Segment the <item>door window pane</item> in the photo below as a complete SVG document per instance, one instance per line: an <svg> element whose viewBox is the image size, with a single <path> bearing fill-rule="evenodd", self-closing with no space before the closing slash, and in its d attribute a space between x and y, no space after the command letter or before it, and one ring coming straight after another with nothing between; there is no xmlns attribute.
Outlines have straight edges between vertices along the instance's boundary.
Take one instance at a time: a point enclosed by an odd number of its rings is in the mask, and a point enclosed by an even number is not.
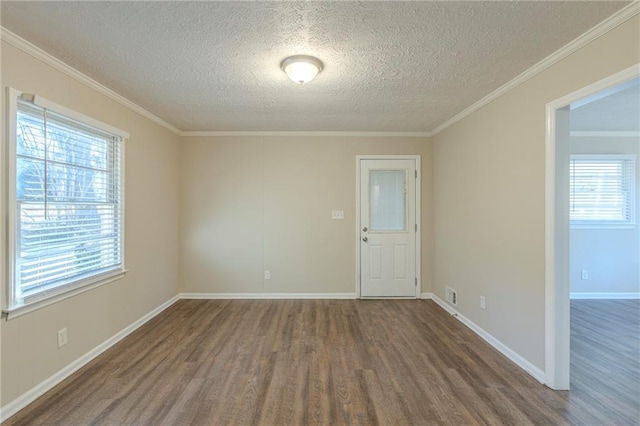
<svg viewBox="0 0 640 426"><path fill-rule="evenodd" d="M406 231L406 174L405 170L370 170L370 219L371 231Z"/></svg>

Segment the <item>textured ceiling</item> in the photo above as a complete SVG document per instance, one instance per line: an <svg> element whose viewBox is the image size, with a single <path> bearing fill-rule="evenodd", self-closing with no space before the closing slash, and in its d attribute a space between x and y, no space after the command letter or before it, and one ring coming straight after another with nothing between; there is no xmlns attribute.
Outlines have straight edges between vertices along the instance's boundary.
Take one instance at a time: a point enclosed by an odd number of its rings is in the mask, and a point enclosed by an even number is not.
<svg viewBox="0 0 640 426"><path fill-rule="evenodd" d="M571 109L571 131L607 131L636 132L640 131L640 79L637 78L610 89L605 90L586 99L584 104L579 101L579 106Z"/></svg>
<svg viewBox="0 0 640 426"><path fill-rule="evenodd" d="M429 131L505 83L625 6L626 2L180 2L2 2L0 24L184 131ZM325 68L315 81L303 86L293 85L278 67L283 58L296 54L311 54L323 60Z"/></svg>

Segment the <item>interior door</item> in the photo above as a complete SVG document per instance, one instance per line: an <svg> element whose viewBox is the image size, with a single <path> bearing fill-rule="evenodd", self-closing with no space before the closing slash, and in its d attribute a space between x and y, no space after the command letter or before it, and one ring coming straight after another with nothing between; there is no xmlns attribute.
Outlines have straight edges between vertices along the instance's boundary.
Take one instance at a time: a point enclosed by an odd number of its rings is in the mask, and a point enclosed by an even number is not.
<svg viewBox="0 0 640 426"><path fill-rule="evenodd" d="M415 297L417 281L416 276L416 237L417 233L416 216L416 161L412 159L360 159L360 204L361 208L360 227L360 270L361 274L360 289L361 297Z"/></svg>

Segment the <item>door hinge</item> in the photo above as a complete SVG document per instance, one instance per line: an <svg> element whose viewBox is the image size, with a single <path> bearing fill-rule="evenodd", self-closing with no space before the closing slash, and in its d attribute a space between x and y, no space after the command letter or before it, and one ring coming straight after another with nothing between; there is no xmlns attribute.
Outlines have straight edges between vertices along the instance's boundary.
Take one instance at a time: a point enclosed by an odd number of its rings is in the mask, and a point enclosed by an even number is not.
<svg viewBox="0 0 640 426"><path fill-rule="evenodd" d="M417 288L417 276L415 279L415 285Z"/></svg>
<svg viewBox="0 0 640 426"><path fill-rule="evenodd" d="M415 226L415 232L417 232L418 228L416 223Z"/></svg>
<svg viewBox="0 0 640 426"><path fill-rule="evenodd" d="M416 169L414 172L415 172L415 178L419 177L418 176L418 173Z"/></svg>

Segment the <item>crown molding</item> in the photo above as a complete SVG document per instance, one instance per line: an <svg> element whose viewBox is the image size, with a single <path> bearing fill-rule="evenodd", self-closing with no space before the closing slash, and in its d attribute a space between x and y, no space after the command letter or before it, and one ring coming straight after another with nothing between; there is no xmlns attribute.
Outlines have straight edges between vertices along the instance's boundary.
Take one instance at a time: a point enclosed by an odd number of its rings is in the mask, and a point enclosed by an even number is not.
<svg viewBox="0 0 640 426"><path fill-rule="evenodd" d="M547 57L516 77L451 118L438 126L431 131L432 137L513 89L537 75L608 32L632 18L640 13L640 2L634 1L580 36Z"/></svg>
<svg viewBox="0 0 640 426"><path fill-rule="evenodd" d="M183 131L119 94L58 59L14 33L0 26L0 39L81 83L91 88L179 136L192 137L235 136L326 136L375 137L430 137L432 132L374 132L358 131L354 132L346 131Z"/></svg>
<svg viewBox="0 0 640 426"><path fill-rule="evenodd" d="M373 137L432 137L513 89L537 75L581 48L640 13L640 2L635 1L630 4L563 47L550 55L513 79L438 126L430 132L374 132L326 131L183 131L119 94L101 84L12 32L0 26L0 39L106 96L179 136L192 137L249 136L306 136Z"/></svg>
<svg viewBox="0 0 640 426"><path fill-rule="evenodd" d="M33 44L5 28L0 26L0 39L70 77L79 82L102 94L146 118L177 135L180 135L181 131L171 124L126 98L51 55Z"/></svg>
<svg viewBox="0 0 640 426"><path fill-rule="evenodd" d="M428 137L432 136L432 132L377 132L355 131L182 131L179 135L187 137L210 137L233 136L259 136L263 137L276 136L296 136L333 137L423 137Z"/></svg>

